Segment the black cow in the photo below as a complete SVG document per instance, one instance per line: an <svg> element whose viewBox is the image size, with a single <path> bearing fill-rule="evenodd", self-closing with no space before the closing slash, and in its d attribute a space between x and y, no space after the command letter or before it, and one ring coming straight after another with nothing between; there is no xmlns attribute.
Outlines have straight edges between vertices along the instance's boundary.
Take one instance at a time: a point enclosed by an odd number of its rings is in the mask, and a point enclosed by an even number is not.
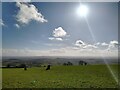
<svg viewBox="0 0 120 90"><path fill-rule="evenodd" d="M48 65L46 69L46 70L50 70L50 65Z"/></svg>

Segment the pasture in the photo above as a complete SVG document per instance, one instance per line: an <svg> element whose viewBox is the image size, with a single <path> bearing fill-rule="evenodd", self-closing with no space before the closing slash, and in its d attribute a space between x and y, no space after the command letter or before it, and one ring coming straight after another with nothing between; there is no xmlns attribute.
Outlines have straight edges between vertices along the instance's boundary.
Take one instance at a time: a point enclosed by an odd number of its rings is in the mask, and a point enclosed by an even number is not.
<svg viewBox="0 0 120 90"><path fill-rule="evenodd" d="M112 75L111 76L110 72L106 66L107 65L88 65L86 66L53 66L52 65L51 70L46 71L45 68L47 67L36 67L28 68L27 72L26 70L25 72L23 68L6 68L2 69L3 80L2 85L3 88L117 88L118 86ZM110 65L111 68L116 77L118 77L118 65Z"/></svg>

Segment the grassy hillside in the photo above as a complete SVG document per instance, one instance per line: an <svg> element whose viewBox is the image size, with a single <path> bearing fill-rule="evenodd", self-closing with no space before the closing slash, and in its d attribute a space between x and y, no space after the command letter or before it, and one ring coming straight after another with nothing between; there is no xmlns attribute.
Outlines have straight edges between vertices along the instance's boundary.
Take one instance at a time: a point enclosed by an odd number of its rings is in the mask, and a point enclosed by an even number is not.
<svg viewBox="0 0 120 90"><path fill-rule="evenodd" d="M90 65L86 66L53 66L52 65L51 70L47 71L46 72L45 67L38 67L29 68L27 69L29 70L25 71L21 68L3 69L3 88L116 88L117 86L117 84L110 73L106 65ZM118 66L116 65L111 65L111 67L116 76L117 78L118 76Z"/></svg>

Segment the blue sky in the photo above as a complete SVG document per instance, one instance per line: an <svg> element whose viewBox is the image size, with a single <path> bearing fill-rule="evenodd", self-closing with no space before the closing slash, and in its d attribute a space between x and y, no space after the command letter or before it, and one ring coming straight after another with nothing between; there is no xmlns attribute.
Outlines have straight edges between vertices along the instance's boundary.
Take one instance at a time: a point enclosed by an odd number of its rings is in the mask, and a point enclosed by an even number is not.
<svg viewBox="0 0 120 90"><path fill-rule="evenodd" d="M0 37L2 37L2 30L1 21L0 22ZM2 4L0 2L0 12L1 14L2 12ZM2 38L0 38L0 48L2 48ZM0 13L0 21L1 20L2 16ZM0 54L1 56L1 52L0 50Z"/></svg>
<svg viewBox="0 0 120 90"><path fill-rule="evenodd" d="M61 2L44 2L46 3L41 2L21 3L12 2L2 3L2 20L4 24L3 26L2 24L2 36L3 50L3 55L10 56L8 55L16 56L31 55L44 56L48 55L53 56L57 56L61 55L66 56L71 56L69 55L77 56L81 55L85 56L89 55L89 51L92 50L93 54L90 55L93 56L95 52L98 52L98 56L101 51L108 54L108 56L111 55L116 56L117 54L116 50L117 50L116 44L117 46L118 44L118 4L117 2L109 3L111 2L103 3L81 3L81 5L85 5L88 9L89 11L86 17L81 17L77 15L76 11L77 9L80 5L80 3ZM84 55L82 54L80 53L84 53Z"/></svg>

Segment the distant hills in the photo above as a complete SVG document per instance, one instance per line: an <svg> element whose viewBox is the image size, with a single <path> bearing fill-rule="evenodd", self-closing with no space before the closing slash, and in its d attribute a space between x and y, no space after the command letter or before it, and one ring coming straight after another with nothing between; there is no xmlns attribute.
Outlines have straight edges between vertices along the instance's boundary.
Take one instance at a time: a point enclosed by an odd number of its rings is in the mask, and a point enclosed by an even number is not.
<svg viewBox="0 0 120 90"><path fill-rule="evenodd" d="M118 58L107 58L109 57L105 58L101 58L95 57L97 58L93 57L67 57L69 56L64 57L52 56L32 56L28 57L4 57L2 58L2 62L3 66L6 66L7 64L16 65L20 64L25 63L29 65L33 65L37 66L36 65L38 66L40 64L47 64L58 65L62 65L67 62L70 62L74 65L78 65L79 63L79 61L84 61L88 63L89 64L105 64L105 60L108 64L115 64L119 63L118 60Z"/></svg>

